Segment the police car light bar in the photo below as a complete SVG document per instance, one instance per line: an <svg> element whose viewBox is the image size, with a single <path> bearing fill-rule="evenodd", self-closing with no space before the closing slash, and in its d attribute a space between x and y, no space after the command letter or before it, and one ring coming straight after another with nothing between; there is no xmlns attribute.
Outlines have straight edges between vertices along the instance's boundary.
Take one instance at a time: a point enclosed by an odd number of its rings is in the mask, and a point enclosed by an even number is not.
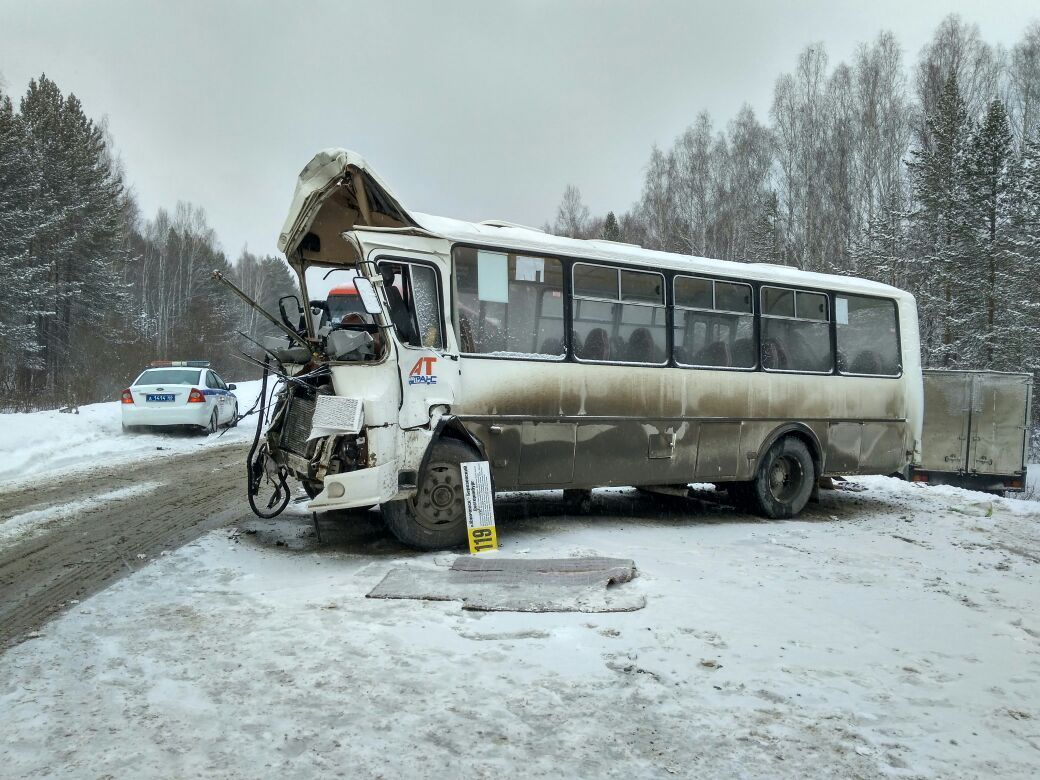
<svg viewBox="0 0 1040 780"><path fill-rule="evenodd" d="M210 361L206 360L172 361L155 360L150 363L150 367L191 367L206 368L210 367Z"/></svg>

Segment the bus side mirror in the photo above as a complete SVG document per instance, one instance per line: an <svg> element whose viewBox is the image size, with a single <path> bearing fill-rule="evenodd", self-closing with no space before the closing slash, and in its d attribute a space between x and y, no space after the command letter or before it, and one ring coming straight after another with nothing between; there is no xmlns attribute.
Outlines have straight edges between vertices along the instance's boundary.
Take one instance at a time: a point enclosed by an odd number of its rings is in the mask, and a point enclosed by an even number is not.
<svg viewBox="0 0 1040 780"><path fill-rule="evenodd" d="M303 309L298 298L294 295L288 295L280 298L278 302L279 312L283 323L291 329L296 330L300 328L303 313ZM286 309L291 307L286 305L288 301L292 301L295 305L295 313L296 323L291 320L292 314Z"/></svg>
<svg viewBox="0 0 1040 780"><path fill-rule="evenodd" d="M367 313L373 315L377 315L382 311L374 288L371 282L366 278L360 276L353 279L354 285Z"/></svg>

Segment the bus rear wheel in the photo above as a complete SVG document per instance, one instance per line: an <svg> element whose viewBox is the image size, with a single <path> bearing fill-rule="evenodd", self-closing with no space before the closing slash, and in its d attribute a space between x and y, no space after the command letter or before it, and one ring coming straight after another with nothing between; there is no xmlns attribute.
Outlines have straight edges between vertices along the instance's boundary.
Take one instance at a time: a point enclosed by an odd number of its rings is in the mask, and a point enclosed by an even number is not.
<svg viewBox="0 0 1040 780"><path fill-rule="evenodd" d="M382 506L384 521L393 535L404 544L423 550L453 549L466 543L466 517L460 463L480 461L480 456L470 447L454 439L442 438L434 444L426 466L419 479L415 496L407 499L389 502Z"/></svg>
<svg viewBox="0 0 1040 780"><path fill-rule="evenodd" d="M755 477L752 481L733 486L731 491L738 500L754 513L773 519L791 518L801 512L809 500L816 480L815 467L811 454L804 442L794 436L787 436L774 443L760 461Z"/></svg>

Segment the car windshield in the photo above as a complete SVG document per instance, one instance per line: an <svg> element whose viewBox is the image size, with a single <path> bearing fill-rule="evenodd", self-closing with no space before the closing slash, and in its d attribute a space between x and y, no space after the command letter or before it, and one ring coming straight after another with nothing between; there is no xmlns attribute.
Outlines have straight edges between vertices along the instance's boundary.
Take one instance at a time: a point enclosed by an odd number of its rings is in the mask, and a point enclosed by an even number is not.
<svg viewBox="0 0 1040 780"><path fill-rule="evenodd" d="M135 385L178 384L198 384L200 373L198 369L151 369L143 372L134 383Z"/></svg>

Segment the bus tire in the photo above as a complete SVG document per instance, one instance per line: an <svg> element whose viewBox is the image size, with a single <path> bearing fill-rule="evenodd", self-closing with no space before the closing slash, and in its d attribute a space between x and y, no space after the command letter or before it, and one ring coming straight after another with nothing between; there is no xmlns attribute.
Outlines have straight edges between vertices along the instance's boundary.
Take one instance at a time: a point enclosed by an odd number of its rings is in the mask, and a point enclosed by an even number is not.
<svg viewBox="0 0 1040 780"><path fill-rule="evenodd" d="M791 518L800 513L811 497L816 481L815 468L812 456L804 442L795 436L786 436L775 442L765 454L760 462L754 479L738 488L737 495L752 512L771 519Z"/></svg>
<svg viewBox="0 0 1040 780"><path fill-rule="evenodd" d="M433 444L413 497L402 500L388 502L382 505L382 514L387 527L398 540L407 545L421 550L437 550L454 548L464 545L467 541L465 508L460 463L478 461L482 458L473 448L453 438L441 437Z"/></svg>

